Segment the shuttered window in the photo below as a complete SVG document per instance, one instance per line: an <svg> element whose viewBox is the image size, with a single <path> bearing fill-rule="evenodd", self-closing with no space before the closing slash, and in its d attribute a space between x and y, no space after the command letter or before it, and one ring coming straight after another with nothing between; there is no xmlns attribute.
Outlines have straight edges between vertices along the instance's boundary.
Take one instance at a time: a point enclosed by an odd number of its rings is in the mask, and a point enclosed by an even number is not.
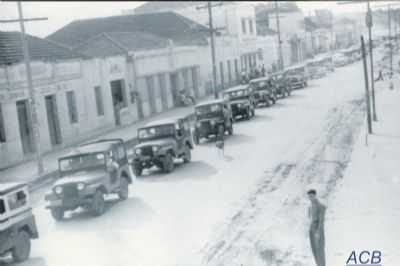
<svg viewBox="0 0 400 266"><path fill-rule="evenodd" d="M101 88L100 86L97 86L94 88L95 92L95 96L97 112L98 116L103 116L104 114L104 109L103 98Z"/></svg>
<svg viewBox="0 0 400 266"><path fill-rule="evenodd" d="M69 91L65 93L67 94L66 95L68 108L70 120L71 123L77 123L78 121L78 115L76 101L75 92L73 91Z"/></svg>

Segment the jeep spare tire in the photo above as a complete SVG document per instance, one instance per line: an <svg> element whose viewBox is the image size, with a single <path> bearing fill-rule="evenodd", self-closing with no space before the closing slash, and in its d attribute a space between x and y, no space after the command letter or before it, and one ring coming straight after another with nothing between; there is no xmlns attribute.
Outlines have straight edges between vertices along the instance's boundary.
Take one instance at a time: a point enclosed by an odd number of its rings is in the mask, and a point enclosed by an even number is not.
<svg viewBox="0 0 400 266"><path fill-rule="evenodd" d="M13 260L18 263L18 262L22 262L28 259L30 254L31 246L30 237L28 233L23 230L19 232L18 233L15 238L15 245L12 250L11 252Z"/></svg>

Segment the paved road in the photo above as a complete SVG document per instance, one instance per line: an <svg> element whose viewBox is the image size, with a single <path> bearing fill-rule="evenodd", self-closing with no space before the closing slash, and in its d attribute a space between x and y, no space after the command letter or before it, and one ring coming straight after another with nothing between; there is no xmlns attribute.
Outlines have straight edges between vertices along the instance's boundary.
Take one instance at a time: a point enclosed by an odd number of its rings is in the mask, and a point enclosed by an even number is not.
<svg viewBox="0 0 400 266"><path fill-rule="evenodd" d="M245 231L258 211L254 211L248 216L241 216L241 209L254 206L273 217L287 218L279 212L285 201L297 199L300 189L285 180L297 178L289 173L305 158L311 158L316 151L316 143L327 141L327 133L335 129L337 124L344 123L346 115L355 101L361 97L364 90L361 62L338 69L323 79L311 81L307 89L294 91L291 97L281 100L271 108L261 108L256 110L256 115L252 120L235 123L234 135L226 140L226 158L220 158L213 143L205 143L195 148L192 155L192 164L178 165L173 173L165 175L157 171L146 173L131 187L129 199L123 202L110 198L109 208L103 216L94 218L84 212L75 213L65 221L57 223L53 221L48 211L44 209L43 190L39 190L34 196L37 200L34 208L41 238L33 243L31 259L22 265L74 266L129 265L199 265L203 263L210 265L241 265L229 263L241 261L232 254L238 250L228 247L245 235L237 232ZM249 198L255 198L260 187L269 177L271 192L276 191L273 197L264 198L265 207L259 202L249 203ZM271 219L265 223L272 225L276 223L276 219ZM335 112L342 114L339 119ZM234 220L241 221L233 225Z"/></svg>

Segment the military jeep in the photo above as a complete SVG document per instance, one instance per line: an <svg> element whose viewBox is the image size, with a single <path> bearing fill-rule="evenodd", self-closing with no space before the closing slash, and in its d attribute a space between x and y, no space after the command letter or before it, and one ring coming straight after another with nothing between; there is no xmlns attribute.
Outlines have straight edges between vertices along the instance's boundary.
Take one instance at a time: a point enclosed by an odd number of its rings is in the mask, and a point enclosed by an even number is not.
<svg viewBox="0 0 400 266"><path fill-rule="evenodd" d="M284 98L291 95L292 88L290 83L286 75L282 72L278 72L278 73L273 74L272 79L273 77L273 82L275 85L277 93L281 98Z"/></svg>
<svg viewBox="0 0 400 266"><path fill-rule="evenodd" d="M228 132L229 135L233 135L233 118L232 113L231 106L228 99L217 99L204 102L195 106L195 110L196 124L194 134L194 140L197 145L203 137L208 139L211 136L217 136L218 132Z"/></svg>
<svg viewBox="0 0 400 266"><path fill-rule="evenodd" d="M46 194L45 199L49 204L45 207L50 210L54 219L58 221L64 218L65 211L72 211L80 207L82 207L90 210L94 216L99 216L103 214L105 210L105 195L116 193L122 201L127 199L129 192L129 185L133 180L124 143L122 139L104 139L84 144L75 148L70 154L58 159L59 171L59 179L53 184L51 192Z"/></svg>
<svg viewBox="0 0 400 266"><path fill-rule="evenodd" d="M255 104L254 91L251 86L245 85L240 85L228 89L223 92L223 97L229 100L232 113L234 120L239 116L243 119L248 120L255 115Z"/></svg>
<svg viewBox="0 0 400 266"><path fill-rule="evenodd" d="M264 77L260 78L254 79L250 81L250 86L253 88L255 101L256 106L263 104L266 106L269 106L276 103L277 99L277 94L275 86L274 87L273 82L270 77Z"/></svg>
<svg viewBox="0 0 400 266"><path fill-rule="evenodd" d="M11 253L12 257L15 262L23 262L29 258L31 247L31 239L36 239L39 237L34 216L32 212L32 208L30 204L29 192L27 184L15 183L2 183L0 186L0 256L5 256Z"/></svg>
<svg viewBox="0 0 400 266"><path fill-rule="evenodd" d="M285 73L287 79L288 79L292 89L299 89L307 87L306 67L303 63L302 65L297 65L287 68L284 73Z"/></svg>
<svg viewBox="0 0 400 266"><path fill-rule="evenodd" d="M134 158L132 163L135 175L138 176L142 175L142 170L156 166L161 169L166 173L171 173L174 169L174 159L178 158L182 158L184 163L187 163L191 161L191 151L193 148L192 136L189 121L189 117L178 117L164 120L154 121L137 130L137 137L138 143L134 148Z"/></svg>

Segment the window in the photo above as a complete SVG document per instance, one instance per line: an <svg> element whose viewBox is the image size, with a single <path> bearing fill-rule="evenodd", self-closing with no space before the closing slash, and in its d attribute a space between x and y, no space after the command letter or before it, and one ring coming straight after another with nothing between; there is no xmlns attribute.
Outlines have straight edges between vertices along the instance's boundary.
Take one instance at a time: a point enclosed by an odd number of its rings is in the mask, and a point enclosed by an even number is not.
<svg viewBox="0 0 400 266"><path fill-rule="evenodd" d="M183 79L184 89L189 90L189 82L188 69L184 68L186 69L183 69L182 73Z"/></svg>
<svg viewBox="0 0 400 266"><path fill-rule="evenodd" d="M103 116L104 114L104 110L103 99L102 95L101 88L100 86L97 86L93 89L95 89L95 96L97 111L98 116Z"/></svg>
<svg viewBox="0 0 400 266"><path fill-rule="evenodd" d="M10 210L14 210L18 208L22 207L27 204L27 196L25 192L23 191L17 191L19 192L8 195L8 203Z"/></svg>
<svg viewBox="0 0 400 266"><path fill-rule="evenodd" d="M192 67L191 69L192 77L193 87L196 99L197 98L199 97L199 93L198 88L199 90L198 76L197 67Z"/></svg>
<svg viewBox="0 0 400 266"><path fill-rule="evenodd" d="M6 142L5 129L4 123L2 110L2 106L0 104L0 143L2 143Z"/></svg>
<svg viewBox="0 0 400 266"><path fill-rule="evenodd" d="M0 199L0 215L5 213L5 204L3 199Z"/></svg>
<svg viewBox="0 0 400 266"><path fill-rule="evenodd" d="M167 109L168 105L166 84L166 78L165 74L158 74L159 88L161 97L161 101L163 106L163 109Z"/></svg>
<svg viewBox="0 0 400 266"><path fill-rule="evenodd" d="M249 30L252 35L253 33L253 20L250 19L249 22Z"/></svg>
<svg viewBox="0 0 400 266"><path fill-rule="evenodd" d="M246 22L245 18L243 18L241 19L242 27L242 33L245 34L246 34Z"/></svg>
<svg viewBox="0 0 400 266"><path fill-rule="evenodd" d="M67 103L69 112L70 122L73 123L77 123L78 121L78 115L77 111L76 100L74 91L68 91L67 93L66 91Z"/></svg>
<svg viewBox="0 0 400 266"><path fill-rule="evenodd" d="M234 59L234 66L235 70L236 80L238 80L240 76L238 65L238 59Z"/></svg>

